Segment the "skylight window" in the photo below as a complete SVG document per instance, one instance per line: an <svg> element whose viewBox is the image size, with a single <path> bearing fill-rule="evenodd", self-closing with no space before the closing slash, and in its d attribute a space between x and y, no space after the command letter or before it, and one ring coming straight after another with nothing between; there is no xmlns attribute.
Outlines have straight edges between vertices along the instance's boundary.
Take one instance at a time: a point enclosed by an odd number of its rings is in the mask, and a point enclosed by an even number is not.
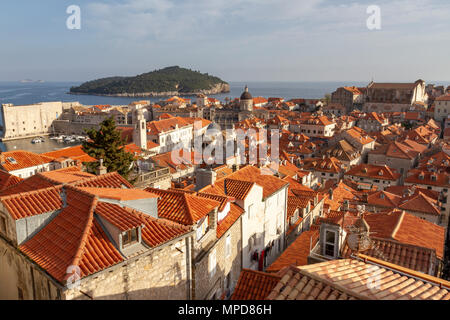
<svg viewBox="0 0 450 320"><path fill-rule="evenodd" d="M17 164L17 162L15 158L11 157L7 157L7 159L10 163L15 164Z"/></svg>

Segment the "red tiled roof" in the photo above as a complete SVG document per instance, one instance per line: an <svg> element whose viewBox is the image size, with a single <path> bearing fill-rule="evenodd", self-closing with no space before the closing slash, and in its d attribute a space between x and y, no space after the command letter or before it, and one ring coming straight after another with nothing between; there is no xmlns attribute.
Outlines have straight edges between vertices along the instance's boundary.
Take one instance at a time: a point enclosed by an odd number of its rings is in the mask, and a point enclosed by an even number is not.
<svg viewBox="0 0 450 320"><path fill-rule="evenodd" d="M245 199L255 184L254 182L244 181L227 178L225 178L224 183L224 191L227 196L229 196L233 197L237 199Z"/></svg>
<svg viewBox="0 0 450 320"><path fill-rule="evenodd" d="M448 95L444 95L439 97L434 100L436 101L450 101L450 94L446 94Z"/></svg>
<svg viewBox="0 0 450 320"><path fill-rule="evenodd" d="M164 167L169 167L171 173L175 173L179 170L187 170L188 168L192 168L195 164L195 160L197 156L195 152L182 149L177 150L173 150L172 152L168 152L151 157L152 162L159 166Z"/></svg>
<svg viewBox="0 0 450 320"><path fill-rule="evenodd" d="M370 151L370 153L375 154L383 154L389 157L405 159L415 159L418 155L419 153L408 146L399 142L395 141L385 145L384 145L374 150Z"/></svg>
<svg viewBox="0 0 450 320"><path fill-rule="evenodd" d="M46 172L38 173L24 180L19 183L0 192L0 195L8 195L32 191L66 183L82 186L90 187L111 187L120 188L124 186L128 188L132 188L132 185L117 173L110 173L100 176L96 176L82 171L76 167L67 168Z"/></svg>
<svg viewBox="0 0 450 320"><path fill-rule="evenodd" d="M156 247L162 244L181 236L186 233L189 232L189 228L177 223L172 222L164 219L157 219L150 216L146 214L138 212L133 213L140 218L144 222L145 226L142 230L142 237L145 242L152 247Z"/></svg>
<svg viewBox="0 0 450 320"><path fill-rule="evenodd" d="M269 272L277 272L286 267L291 265L300 266L307 265L308 263L307 258L309 255L311 247L312 249L317 244L319 232L316 230L312 231L306 231L301 234L265 271Z"/></svg>
<svg viewBox="0 0 450 320"><path fill-rule="evenodd" d="M121 231L127 231L138 227L144 224L142 220L128 210L116 204L107 203L99 201L95 209L95 212L102 217L115 226Z"/></svg>
<svg viewBox="0 0 450 320"><path fill-rule="evenodd" d="M383 180L397 180L402 176L394 169L390 168L386 165L382 166L373 165L369 164L361 164L351 168L350 170L345 173L345 175L351 175L360 177L364 177Z"/></svg>
<svg viewBox="0 0 450 320"><path fill-rule="evenodd" d="M405 178L405 183L408 183L421 185L433 185L442 187L446 188L450 186L449 174L443 173L438 173L426 171L418 170L410 170L406 179ZM436 179L431 179L433 175Z"/></svg>
<svg viewBox="0 0 450 320"><path fill-rule="evenodd" d="M32 238L18 248L32 259L52 276L60 282L63 283L69 275L67 272L69 266L78 266L81 271L81 277L84 277L107 268L124 260L118 251L109 240L97 221L94 218L93 213L97 202L94 197L68 189L67 194L68 206L59 214L46 226Z"/></svg>
<svg viewBox="0 0 450 320"><path fill-rule="evenodd" d="M441 215L440 207L438 205L438 201L431 198L427 196L421 192L418 193L406 199L399 207L401 209L416 212L426 213L434 215Z"/></svg>
<svg viewBox="0 0 450 320"><path fill-rule="evenodd" d="M230 300L265 300L265 299L281 279L278 275L275 275L248 269L242 269L239 279L233 294Z"/></svg>
<svg viewBox="0 0 450 320"><path fill-rule="evenodd" d="M307 208L307 206L310 201L310 197L309 197L308 197L288 196L287 213L287 219L289 220L294 214L297 209L300 209ZM302 216L302 215L303 214L299 215Z"/></svg>
<svg viewBox="0 0 450 320"><path fill-rule="evenodd" d="M246 196L250 187L250 183L259 185L259 186L263 187L263 198L266 198L282 188L288 185L287 181L278 178L272 175L262 174L262 169L252 166L247 166L227 176L226 178L218 179L213 186L208 186L201 190L202 192L228 195L238 199L244 199L243 196ZM239 187L236 192L236 194L229 194L229 186L234 190L234 184ZM225 186L227 190L225 193ZM240 182L233 182L238 181Z"/></svg>
<svg viewBox="0 0 450 320"><path fill-rule="evenodd" d="M164 218L185 225L190 226L196 223L216 208L220 207L220 203L216 201L202 197L196 196L188 193L171 190L163 190L151 188L144 189L160 197L158 201L158 217Z"/></svg>
<svg viewBox="0 0 450 320"><path fill-rule="evenodd" d="M435 251L433 249L416 246L403 243L392 240L374 238L376 237L371 237L372 243L372 247L368 250L364 251L365 255L377 258L387 262L393 263L400 266L428 274L430 272L430 268L433 263L435 255ZM349 258L352 253L348 246L346 240L342 252L342 256L348 258Z"/></svg>
<svg viewBox="0 0 450 320"><path fill-rule="evenodd" d="M298 267L291 266L279 274L283 277L267 297L268 300L397 300L450 300L450 291L441 285L448 285L448 281L426 275L392 264L368 257L366 262L350 259L340 259ZM374 275L374 271L377 276L377 286L368 286L368 278Z"/></svg>
<svg viewBox="0 0 450 320"><path fill-rule="evenodd" d="M373 232L373 236L377 238L390 239L409 244L427 248L431 248L436 251L436 255L439 259L443 259L445 236L445 229L432 223L407 213L399 211L393 211L389 213L379 213L366 215L365 218L370 227L370 232Z"/></svg>
<svg viewBox="0 0 450 320"><path fill-rule="evenodd" d="M13 219L17 220L32 216L55 211L60 209L62 205L61 196L60 198L61 187L51 187L49 188L6 196L1 197L0 201L7 210Z"/></svg>
<svg viewBox="0 0 450 320"><path fill-rule="evenodd" d="M133 186L125 179L120 175L116 172L111 172L100 176L96 176L91 178L78 181L72 184L78 187L87 187L110 188L133 188Z"/></svg>
<svg viewBox="0 0 450 320"><path fill-rule="evenodd" d="M8 172L1 170L0 171L0 191L2 191L19 183L19 182L23 181L23 179L16 176L8 173Z"/></svg>
<svg viewBox="0 0 450 320"><path fill-rule="evenodd" d="M101 198L125 201L130 200L146 199L151 198L157 198L158 196L149 192L143 190L137 189L108 188L83 187L80 187L79 189Z"/></svg>
<svg viewBox="0 0 450 320"><path fill-rule="evenodd" d="M239 218L244 212L242 208L235 204L231 203L230 206L230 211L224 219L218 222L217 227L217 238L221 238L229 229Z"/></svg>
<svg viewBox="0 0 450 320"><path fill-rule="evenodd" d="M323 159L319 158L314 158L304 159L303 162L303 169L308 170L312 170L324 172L339 173L343 171L342 167L342 163L336 158L334 157L330 157L332 158L327 158Z"/></svg>
<svg viewBox="0 0 450 320"><path fill-rule="evenodd" d="M62 149L55 151L44 153L41 155L46 156L54 159L63 158L68 158L82 162L93 162L97 161L96 159L88 155L82 150L82 146L80 145L81 146L76 146Z"/></svg>
<svg viewBox="0 0 450 320"><path fill-rule="evenodd" d="M43 155L42 155L22 150L3 152L0 155L0 159L1 165L5 171L12 171L50 163L53 159L53 158ZM15 162L11 160L14 158Z"/></svg>
<svg viewBox="0 0 450 320"><path fill-rule="evenodd" d="M366 132L358 127L352 127L352 128L346 131L345 132L360 143L364 145L374 142L375 140L369 136L368 135Z"/></svg>
<svg viewBox="0 0 450 320"><path fill-rule="evenodd" d="M153 135L157 135L161 133L166 132L173 130L175 130L176 127L180 128L185 127L190 125L187 121L180 117L172 117L174 118L169 118L160 120L158 121L154 121L147 123L147 127L149 134Z"/></svg>
<svg viewBox="0 0 450 320"><path fill-rule="evenodd" d="M54 182L46 178L39 173L28 178L23 180L18 183L3 190L0 193L1 196L10 195L27 192L34 191L40 189L48 188L56 185Z"/></svg>

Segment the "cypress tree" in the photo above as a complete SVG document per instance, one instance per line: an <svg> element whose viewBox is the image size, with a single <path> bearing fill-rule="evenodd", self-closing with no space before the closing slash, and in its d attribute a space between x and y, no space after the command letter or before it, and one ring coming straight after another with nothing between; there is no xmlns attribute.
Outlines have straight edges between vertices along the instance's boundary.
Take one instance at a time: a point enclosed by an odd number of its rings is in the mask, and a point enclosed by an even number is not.
<svg viewBox="0 0 450 320"><path fill-rule="evenodd" d="M113 116L104 120L100 125L100 130L93 129L85 130L89 138L82 145L82 150L95 159L103 159L103 163L108 172L117 172L128 180L128 176L132 168L132 164L134 160L133 154L126 152L124 147L126 142L121 136L121 132L116 129L116 125ZM92 163L88 163L87 168L89 172L95 173L99 165L99 161Z"/></svg>

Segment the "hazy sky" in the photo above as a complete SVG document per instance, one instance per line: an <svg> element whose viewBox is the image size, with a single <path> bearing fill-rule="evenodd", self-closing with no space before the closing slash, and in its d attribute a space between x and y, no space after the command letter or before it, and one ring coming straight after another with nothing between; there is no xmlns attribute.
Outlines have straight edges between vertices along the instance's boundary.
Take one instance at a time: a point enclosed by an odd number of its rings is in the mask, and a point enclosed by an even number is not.
<svg viewBox="0 0 450 320"><path fill-rule="evenodd" d="M133 75L168 66L177 65L216 75L228 81L369 81L372 77L377 81L414 81L421 78L427 81L450 81L450 0L367 0L355 1L333 0L72 0L5 0L0 2L0 81L14 81L27 78L51 81L83 81L111 75ZM69 5L78 5L81 9L81 30L68 30L66 26L67 15L66 10ZM369 16L366 11L369 5L378 5L381 9L381 30L369 30L365 24Z"/></svg>

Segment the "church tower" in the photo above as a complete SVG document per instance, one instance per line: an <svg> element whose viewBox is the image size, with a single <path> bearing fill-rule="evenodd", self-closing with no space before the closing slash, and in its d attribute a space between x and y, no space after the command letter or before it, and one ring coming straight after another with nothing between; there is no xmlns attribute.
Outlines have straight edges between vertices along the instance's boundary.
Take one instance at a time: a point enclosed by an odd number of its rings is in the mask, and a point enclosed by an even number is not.
<svg viewBox="0 0 450 320"><path fill-rule="evenodd" d="M240 110L243 111L253 111L253 98L251 94L250 94L247 86L245 86L245 90L242 94L240 98Z"/></svg>
<svg viewBox="0 0 450 320"><path fill-rule="evenodd" d="M147 148L147 134L146 121L143 112L141 108L138 108L133 111L134 112L134 116L133 118L135 119L133 137L133 143L135 144L142 149L146 150Z"/></svg>

